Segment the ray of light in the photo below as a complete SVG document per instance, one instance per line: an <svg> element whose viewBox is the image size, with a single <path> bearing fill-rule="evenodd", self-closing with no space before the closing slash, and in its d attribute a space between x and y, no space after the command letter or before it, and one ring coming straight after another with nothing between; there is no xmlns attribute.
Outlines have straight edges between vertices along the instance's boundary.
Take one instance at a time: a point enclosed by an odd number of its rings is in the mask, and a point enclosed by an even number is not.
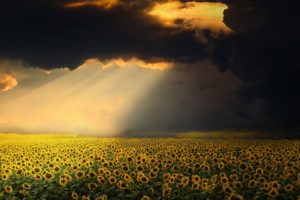
<svg viewBox="0 0 300 200"><path fill-rule="evenodd" d="M85 133L103 135L113 135L122 132L122 119L141 97L145 95L150 88L164 76L164 72L157 68L155 63L147 63L137 59L125 60L120 59L106 62L96 61L88 61L77 69L66 74L33 90L28 89L28 93L8 103L4 106L0 105L1 114L0 131L11 130L16 130L26 132L52 132ZM171 64L164 63L160 63L167 68Z"/></svg>

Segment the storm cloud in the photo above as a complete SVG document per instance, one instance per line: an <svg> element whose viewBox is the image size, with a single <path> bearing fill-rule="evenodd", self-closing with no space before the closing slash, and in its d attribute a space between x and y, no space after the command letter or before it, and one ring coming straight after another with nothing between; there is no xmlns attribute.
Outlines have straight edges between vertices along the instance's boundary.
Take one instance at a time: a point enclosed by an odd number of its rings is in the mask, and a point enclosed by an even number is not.
<svg viewBox="0 0 300 200"><path fill-rule="evenodd" d="M263 1L237 1L228 3L229 9L224 12L224 22L237 33L223 40L215 43L214 55L212 60L217 64L220 70L224 71L228 70L240 78L243 83L242 87L239 91L241 105L237 106L238 112L243 115L247 115L247 110L243 106L259 99L263 102L263 109L269 122L263 125L264 128L275 130L299 130L300 110L300 94L299 85L300 63L298 58L300 43L300 31L299 26L295 26L298 22L298 12L296 8L290 5L288 1L283 2Z"/></svg>
<svg viewBox="0 0 300 200"><path fill-rule="evenodd" d="M39 1L33 0L14 0L1 2L0 15L1 30L0 35L0 58L13 60L20 59L30 66L34 66L46 69L66 67L73 70L90 58L97 58L102 60L139 58L145 62L168 62L175 63L182 77L196 77L203 78L201 67L196 71L199 62L210 61L221 73L229 73L238 78L241 82L240 86L234 90L234 99L226 105L235 117L229 118L225 115L220 115L224 120L224 124L215 128L231 127L254 128L278 132L282 130L299 131L300 111L300 98L299 81L300 65L298 57L300 44L297 6L293 6L289 1L228 0L216 1L198 1L130 0L94 0L90 1L46 0ZM203 23L198 24L193 20L202 18L198 14L191 18L187 17L181 17L176 11L185 12L194 5L203 2L211 2L225 5L223 24L218 21L225 30L217 32ZM214 123L213 119L201 123L200 117L192 112L202 110L196 106L183 116L190 117L188 122L177 129L185 129L189 127L193 129L210 129L207 124ZM199 92L212 91L216 86L212 78L205 83L195 81L191 87L199 88ZM170 4L174 18L165 19L162 12L151 12L158 5ZM149 98L154 98L153 104L143 109L139 114L154 116L151 109L168 103L159 101L150 94ZM140 128L137 124L138 119L129 122L134 127ZM153 93L159 96L163 93L158 87ZM173 83L179 88L183 87L181 81ZM177 109L185 109L181 104L177 104ZM236 116L242 120L236 123ZM217 116L217 112L212 112L212 116ZM186 87L183 91L191 91ZM188 66L194 66L191 71ZM177 97L177 103L182 101ZM172 125L177 123L167 122ZM186 72L191 73L186 76Z"/></svg>
<svg viewBox="0 0 300 200"><path fill-rule="evenodd" d="M207 57L207 44L199 43L194 31L190 29L184 29L179 26L166 26L161 22L159 17L148 14L148 11L153 7L155 2L161 1L124 1L108 9L90 4L78 7L72 8L65 7L68 1L48 1L44 0L40 1L22 1L14 0L2 3L0 10L0 18L1 28L0 39L1 45L0 56L7 59L21 59L33 66L37 66L45 68L66 67L73 69L82 64L85 60L90 58L109 59L119 57L127 58L130 57L138 57L144 60L154 60L161 59L188 62ZM203 28L203 37L209 37L209 29ZM181 23L179 19L175 22Z"/></svg>

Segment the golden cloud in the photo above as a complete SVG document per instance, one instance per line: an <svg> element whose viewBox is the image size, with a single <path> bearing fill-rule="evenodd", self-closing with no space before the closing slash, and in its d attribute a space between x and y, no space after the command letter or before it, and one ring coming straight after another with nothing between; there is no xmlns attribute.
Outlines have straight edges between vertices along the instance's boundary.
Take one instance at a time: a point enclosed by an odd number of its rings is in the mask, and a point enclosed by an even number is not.
<svg viewBox="0 0 300 200"><path fill-rule="evenodd" d="M153 8L148 11L148 14L156 17L166 26L174 27L178 27L183 29L194 30L200 30L205 29L213 31L215 33L228 33L232 30L226 26L223 22L223 14L224 10L228 8L226 4L213 2L197 2L193 1L184 3L177 0L175 1L170 1L163 3L157 3Z"/></svg>
<svg viewBox="0 0 300 200"><path fill-rule="evenodd" d="M74 8L86 6L94 6L106 9L110 9L111 7L115 6L120 2L117 0L81 0L83 1L78 1L65 4L65 7L70 8Z"/></svg>
<svg viewBox="0 0 300 200"><path fill-rule="evenodd" d="M107 61L109 62L104 62L100 60L96 59L90 59L86 60L84 64L80 66L79 67L79 68L83 68L87 66L93 65L97 65L105 69L113 67L123 68L128 67L136 67L148 69L150 70L163 71L170 69L173 65L173 63L164 61L154 62L147 62L137 58L132 58L128 60L126 60L122 58L116 58L118 59L114 59Z"/></svg>
<svg viewBox="0 0 300 200"><path fill-rule="evenodd" d="M7 72L5 73L4 74L0 76L0 92L7 91L11 90L12 89L17 86L18 83L14 75L10 73Z"/></svg>

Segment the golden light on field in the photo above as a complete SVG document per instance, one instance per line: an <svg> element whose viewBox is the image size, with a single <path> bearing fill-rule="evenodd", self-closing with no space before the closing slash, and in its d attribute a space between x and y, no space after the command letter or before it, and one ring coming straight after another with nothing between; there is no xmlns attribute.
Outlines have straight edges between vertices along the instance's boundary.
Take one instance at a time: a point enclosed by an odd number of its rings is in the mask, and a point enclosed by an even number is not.
<svg viewBox="0 0 300 200"><path fill-rule="evenodd" d="M21 91L12 98L4 98L0 106L1 113L2 117L0 123L1 125L0 130L3 129L9 130L11 126L15 130L21 130L24 132L60 132L89 134L106 135L115 135L120 133L124 127L123 119L139 100L165 75L164 71L170 68L173 64L165 62L158 62L150 63L134 58L128 60L122 59L115 59L104 61L93 59L87 60L83 65L72 71L63 69L43 72L45 77L55 75L51 73L58 73L63 74L58 77L38 87L31 88L27 91Z"/></svg>
<svg viewBox="0 0 300 200"><path fill-rule="evenodd" d="M299 140L271 140L219 139L173 138L105 138L69 135L32 135L0 134L0 156L1 160L0 167L0 198L11 199L40 199L41 197L49 199L103 199L180 199L184 198L189 199L200 196L204 199L227 199L231 200L256 199L294 199L300 192Z"/></svg>
<svg viewBox="0 0 300 200"><path fill-rule="evenodd" d="M94 6L106 9L108 9L118 4L119 1L117 0L83 0L79 1L72 2L65 4L65 7L70 8L74 8L86 6Z"/></svg>
<svg viewBox="0 0 300 200"><path fill-rule="evenodd" d="M158 17L163 24L167 26L179 27L185 29L190 29L194 30L201 29L208 29L216 33L223 32L227 33L232 31L223 23L223 13L226 8L227 10L227 5L222 3L198 2L193 1L184 3L179 1L169 1L164 3L158 3L147 13L149 14Z"/></svg>

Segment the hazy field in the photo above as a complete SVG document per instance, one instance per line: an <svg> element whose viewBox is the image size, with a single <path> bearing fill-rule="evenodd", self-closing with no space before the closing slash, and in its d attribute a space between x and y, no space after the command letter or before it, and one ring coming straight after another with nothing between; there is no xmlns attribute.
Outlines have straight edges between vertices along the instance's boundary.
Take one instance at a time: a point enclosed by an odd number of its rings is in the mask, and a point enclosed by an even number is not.
<svg viewBox="0 0 300 200"><path fill-rule="evenodd" d="M299 199L300 189L300 140L270 140L222 139L213 138L207 139L190 137L166 138L102 138L82 136L44 135L24 135L0 134L0 164L1 168L0 191L0 199L145 199L281 199Z"/></svg>

